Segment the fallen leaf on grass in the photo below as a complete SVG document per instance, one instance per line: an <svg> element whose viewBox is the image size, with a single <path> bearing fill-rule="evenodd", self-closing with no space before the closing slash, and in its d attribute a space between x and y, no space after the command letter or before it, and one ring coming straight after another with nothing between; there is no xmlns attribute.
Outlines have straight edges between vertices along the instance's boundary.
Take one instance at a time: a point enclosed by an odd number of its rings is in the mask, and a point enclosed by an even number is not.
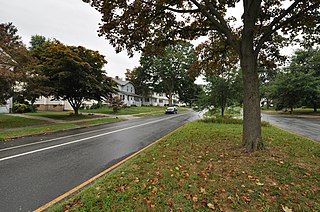
<svg viewBox="0 0 320 212"><path fill-rule="evenodd" d="M206 190L205 189L201 187L200 189L200 193L205 194L206 194Z"/></svg>
<svg viewBox="0 0 320 212"><path fill-rule="evenodd" d="M281 205L282 208L284 212L292 212L292 209L291 209L286 206Z"/></svg>
<svg viewBox="0 0 320 212"><path fill-rule="evenodd" d="M194 202L198 202L198 198L196 194L195 196L192 197L194 198L192 198Z"/></svg>
<svg viewBox="0 0 320 212"><path fill-rule="evenodd" d="M258 182L257 181L256 185L261 186L263 186L265 184Z"/></svg>
<svg viewBox="0 0 320 212"><path fill-rule="evenodd" d="M241 199L246 202L250 202L251 200L251 199L245 196L242 196Z"/></svg>
<svg viewBox="0 0 320 212"><path fill-rule="evenodd" d="M215 208L213 204L209 203L207 205L208 208L214 210Z"/></svg>

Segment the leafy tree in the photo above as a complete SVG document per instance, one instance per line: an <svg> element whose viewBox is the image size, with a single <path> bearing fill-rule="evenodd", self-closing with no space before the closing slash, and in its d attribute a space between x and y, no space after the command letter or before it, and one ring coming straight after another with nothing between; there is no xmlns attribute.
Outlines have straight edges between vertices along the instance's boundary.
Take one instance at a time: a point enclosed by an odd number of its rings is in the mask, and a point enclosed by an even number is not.
<svg viewBox="0 0 320 212"><path fill-rule="evenodd" d="M320 49L318 48L314 49L310 48L305 50L301 49L296 51L293 57L289 67L289 70L294 73L301 72L308 74L310 74L311 80L310 78L308 83L314 83L314 86L312 86L312 89L308 89L309 91L306 96L305 99L305 104L310 105L313 107L315 112L317 111L317 107L319 107L320 105L320 87L319 82L317 85L317 81L318 83L320 79Z"/></svg>
<svg viewBox="0 0 320 212"><path fill-rule="evenodd" d="M34 59L29 53L27 49L23 43L20 36L17 35L17 28L11 23L2 23L0 26L0 79L1 86L0 93L0 102L4 104L6 100L14 95L14 86L23 87L28 75L33 66ZM16 89L18 92L24 89Z"/></svg>
<svg viewBox="0 0 320 212"><path fill-rule="evenodd" d="M164 46L173 42L177 39L184 39L193 40L203 36L218 34L223 38L226 45L231 47L238 56L243 74L244 94L244 110L243 145L247 151L253 151L264 148L261 133L260 104L257 64L258 59L279 58L279 48L299 40L299 36L304 38L305 44L310 45L319 41L319 0L297 0L293 1L277 0L272 1L252 0L241 0L243 13L241 18L227 16L228 10L240 6L240 0L217 1L201 0L179 0L173 1L161 0L157 1L147 0L82 0L90 4L103 14L102 22L99 33L105 36L118 52L127 49L129 56L136 50L153 51L158 51L160 47ZM241 21L243 26L236 26L235 21Z"/></svg>
<svg viewBox="0 0 320 212"><path fill-rule="evenodd" d="M128 69L126 73L125 72L126 78L126 80L128 80L134 84L136 93L143 96L149 96L152 92L152 88L150 80L150 76L147 70L143 69L141 66L130 70Z"/></svg>
<svg viewBox="0 0 320 212"><path fill-rule="evenodd" d="M188 75L188 71L196 60L196 56L193 47L190 43L183 43L181 42L174 45L170 45L165 48L163 55L155 55L143 56L140 61L141 65L141 69L149 78L149 82L152 82L152 87L155 92L161 93L165 93L169 101L169 105L172 106L172 99L174 94L182 93L182 90L184 90L184 85L188 83L194 83L195 78L194 80Z"/></svg>
<svg viewBox="0 0 320 212"><path fill-rule="evenodd" d="M55 41L49 42L45 44L45 51L40 53L39 66L42 75L46 77L50 81L50 85L52 88L51 94L57 99L67 100L74 110L75 114L78 114L78 111L81 105L84 100L94 99L99 101L103 98L110 98L111 94L115 92L114 84L111 78L107 77L102 68L106 61L103 56L96 51L93 51L80 46L77 47L73 46L67 46L56 40Z"/></svg>
<svg viewBox="0 0 320 212"><path fill-rule="evenodd" d="M197 104L202 108L209 108L213 106L216 108L220 108L221 116L224 116L224 112L226 107L238 103L242 100L241 95L242 91L241 90L241 77L239 73L233 70L225 71L223 73L219 74L210 75L210 76L206 78L207 84L205 87L205 93L200 96L201 98Z"/></svg>
<svg viewBox="0 0 320 212"><path fill-rule="evenodd" d="M43 36L39 35L34 35L32 36L31 37L29 51L30 51L35 55L39 54L43 48L46 42L50 42L51 41Z"/></svg>
<svg viewBox="0 0 320 212"><path fill-rule="evenodd" d="M295 72L290 72L286 73L279 74L277 78L272 82L272 97L274 101L277 110L278 109L289 108L292 114L293 108L297 107L302 106L304 102L305 102L309 95L313 93L314 89L319 89L320 83L320 78L314 78L313 73Z"/></svg>
<svg viewBox="0 0 320 212"><path fill-rule="evenodd" d="M181 83L181 87L178 92L179 98L179 100L185 103L188 103L192 108L193 101L194 103L197 99L197 97L202 91L202 86L194 83L194 78L193 78L188 75L187 75L185 79Z"/></svg>

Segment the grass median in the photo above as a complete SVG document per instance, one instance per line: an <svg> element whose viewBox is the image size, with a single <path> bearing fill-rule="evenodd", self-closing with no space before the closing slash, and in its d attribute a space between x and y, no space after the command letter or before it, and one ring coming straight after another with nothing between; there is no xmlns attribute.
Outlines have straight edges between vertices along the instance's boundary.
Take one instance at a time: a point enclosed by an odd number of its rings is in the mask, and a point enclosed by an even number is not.
<svg viewBox="0 0 320 212"><path fill-rule="evenodd" d="M320 195L320 144L310 140L267 125L263 129L263 136L266 146L266 150L250 154L244 153L237 148L241 143L242 125L237 122L231 124L196 121L188 124L171 134L102 178L67 201L50 209L50 211L184 211L207 211L211 210L232 211L299 211L316 211L320 209L319 199Z"/></svg>

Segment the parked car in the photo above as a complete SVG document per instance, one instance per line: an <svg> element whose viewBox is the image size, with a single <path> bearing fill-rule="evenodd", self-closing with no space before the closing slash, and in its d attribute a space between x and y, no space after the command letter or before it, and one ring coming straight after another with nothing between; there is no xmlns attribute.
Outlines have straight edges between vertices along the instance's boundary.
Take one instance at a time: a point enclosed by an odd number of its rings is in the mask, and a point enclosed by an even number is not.
<svg viewBox="0 0 320 212"><path fill-rule="evenodd" d="M169 107L165 110L165 114L177 114L177 108L175 107Z"/></svg>

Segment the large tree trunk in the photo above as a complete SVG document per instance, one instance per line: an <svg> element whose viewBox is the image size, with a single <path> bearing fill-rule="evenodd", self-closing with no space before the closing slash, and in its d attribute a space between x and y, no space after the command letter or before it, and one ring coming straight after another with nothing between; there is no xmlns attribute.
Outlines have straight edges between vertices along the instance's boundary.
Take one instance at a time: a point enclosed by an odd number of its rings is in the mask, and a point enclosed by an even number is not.
<svg viewBox="0 0 320 212"><path fill-rule="evenodd" d="M258 75L257 70L257 59L253 52L252 43L248 42L249 43L242 43L241 50L241 56L240 61L243 74L244 92L244 112L243 135L243 145L248 152L252 152L263 148L263 143L261 133L261 119L259 87Z"/></svg>

